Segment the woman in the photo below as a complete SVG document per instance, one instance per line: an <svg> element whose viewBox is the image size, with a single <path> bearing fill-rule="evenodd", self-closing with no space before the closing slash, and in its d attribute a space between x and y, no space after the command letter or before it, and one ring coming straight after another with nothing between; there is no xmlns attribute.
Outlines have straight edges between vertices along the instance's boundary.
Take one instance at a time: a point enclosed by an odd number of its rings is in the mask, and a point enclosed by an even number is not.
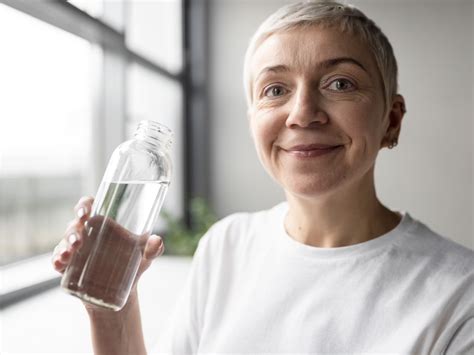
<svg viewBox="0 0 474 355"><path fill-rule="evenodd" d="M474 253L434 232L405 212L392 211L377 199L374 181L374 166L379 149L397 145L405 109L404 98L397 93L397 66L390 43L377 26L356 8L334 2L321 1L300 3L283 7L264 22L253 37L246 55L244 74L250 130L262 165L274 180L284 189L287 201L267 211L234 214L216 223L202 238L194 258L187 288L178 305L168 339L161 349L179 353L346 353L350 352L436 354L474 353ZM108 313L87 305L96 354L145 354L135 285L128 304L120 313ZM74 236L72 241L62 240L63 253L54 252L54 267L62 272L82 241ZM163 249L162 240L154 237L148 241L140 271L140 276ZM64 235L79 234L91 206L91 198L81 200L76 208L80 215Z"/></svg>

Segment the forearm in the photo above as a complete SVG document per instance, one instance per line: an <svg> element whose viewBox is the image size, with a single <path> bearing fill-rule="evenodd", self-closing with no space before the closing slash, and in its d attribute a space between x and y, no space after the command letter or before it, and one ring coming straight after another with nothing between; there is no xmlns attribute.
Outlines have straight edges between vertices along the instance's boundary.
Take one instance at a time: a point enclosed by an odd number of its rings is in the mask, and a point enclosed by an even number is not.
<svg viewBox="0 0 474 355"><path fill-rule="evenodd" d="M138 297L132 295L126 306L119 312L109 312L88 310L90 321L92 342L95 355L146 355L146 350L144 342L139 305Z"/></svg>

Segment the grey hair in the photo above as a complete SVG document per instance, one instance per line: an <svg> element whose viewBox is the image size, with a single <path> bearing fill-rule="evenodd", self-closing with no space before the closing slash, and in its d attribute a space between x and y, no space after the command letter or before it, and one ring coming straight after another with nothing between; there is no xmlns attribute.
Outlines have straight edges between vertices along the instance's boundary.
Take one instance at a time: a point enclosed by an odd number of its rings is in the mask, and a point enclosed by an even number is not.
<svg viewBox="0 0 474 355"><path fill-rule="evenodd" d="M251 107L253 99L252 89L252 80L250 76L250 61L256 50L267 38L276 33L288 31L296 28L307 27L316 25L324 27L336 28L343 32L353 35L367 43L375 59L382 82L386 113L393 97L398 91L398 69L392 46L387 38L376 24L363 13L352 5L326 0L309 0L284 6L268 17L259 27L251 39L245 55L244 64L244 85L248 107Z"/></svg>

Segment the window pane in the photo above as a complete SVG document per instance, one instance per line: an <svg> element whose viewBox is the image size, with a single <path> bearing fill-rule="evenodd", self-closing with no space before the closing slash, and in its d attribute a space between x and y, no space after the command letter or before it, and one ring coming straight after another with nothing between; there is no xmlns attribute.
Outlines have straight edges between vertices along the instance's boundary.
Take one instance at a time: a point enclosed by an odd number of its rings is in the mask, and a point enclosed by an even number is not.
<svg viewBox="0 0 474 355"><path fill-rule="evenodd" d="M0 44L1 48L0 65L0 95L2 101L0 111L0 265L41 253L51 252L53 247L62 235L67 221L73 218L72 208L81 194L90 138L90 120L91 116L89 71L90 43L3 5L0 5Z"/></svg>
<svg viewBox="0 0 474 355"><path fill-rule="evenodd" d="M182 64L182 59L181 0L155 0L153 1L132 1L127 3L126 14L127 14L126 29L126 37L127 45L132 49L138 52L172 72L177 73L181 70Z"/></svg>
<svg viewBox="0 0 474 355"><path fill-rule="evenodd" d="M180 84L149 71L137 65L130 65L128 72L128 99L127 103L129 120L127 124L129 138L133 133L139 120L152 120L162 123L172 130L174 134L173 145L171 156L173 164L173 177L162 209L171 213L176 216L182 216L183 183L182 152L183 137L182 116L182 94ZM156 227L159 231L163 226L161 219Z"/></svg>

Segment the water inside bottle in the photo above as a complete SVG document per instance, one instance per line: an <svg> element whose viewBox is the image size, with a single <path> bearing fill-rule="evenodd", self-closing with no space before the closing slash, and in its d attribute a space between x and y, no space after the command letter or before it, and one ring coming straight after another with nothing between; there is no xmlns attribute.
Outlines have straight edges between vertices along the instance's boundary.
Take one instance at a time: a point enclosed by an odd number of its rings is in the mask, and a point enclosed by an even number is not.
<svg viewBox="0 0 474 355"><path fill-rule="evenodd" d="M84 244L75 254L62 280L61 286L68 292L90 303L111 309L116 311L122 308L128 297L141 260L145 244L163 202L169 182L143 182L103 182L98 191L91 216L87 222L83 234Z"/></svg>

